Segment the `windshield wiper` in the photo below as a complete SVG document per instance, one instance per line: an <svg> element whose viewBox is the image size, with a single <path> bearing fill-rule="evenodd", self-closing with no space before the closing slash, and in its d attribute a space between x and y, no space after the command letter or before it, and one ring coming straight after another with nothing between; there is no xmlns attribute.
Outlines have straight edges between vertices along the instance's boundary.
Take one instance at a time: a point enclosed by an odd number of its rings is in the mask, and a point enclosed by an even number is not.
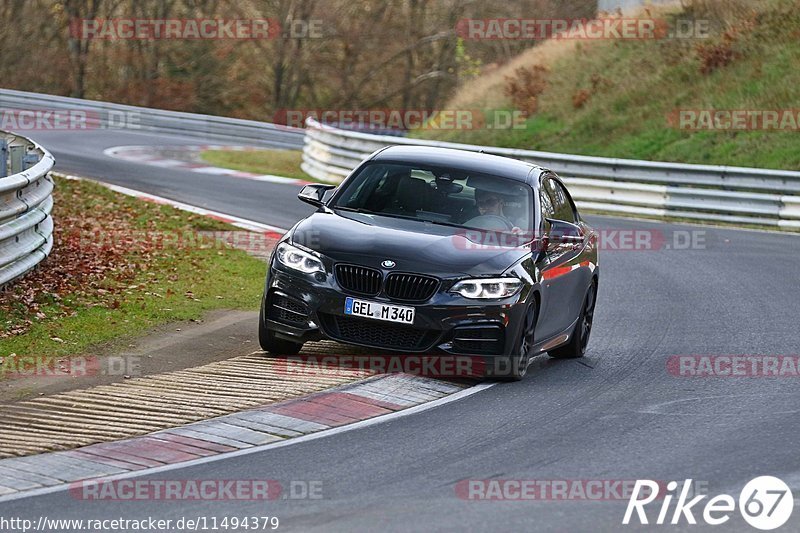
<svg viewBox="0 0 800 533"><path fill-rule="evenodd" d="M338 209L344 211L365 214L369 214L388 217L391 218L396 218L412 220L419 221L426 221L416 217L410 216L391 213L378 212L369 210L363 208L341 207L334 207L334 209Z"/></svg>
<svg viewBox="0 0 800 533"><path fill-rule="evenodd" d="M456 223L450 222L441 221L425 219L416 219L418 220L430 223L432 224L458 228L463 229L465 229L465 226Z"/></svg>
<svg viewBox="0 0 800 533"><path fill-rule="evenodd" d="M344 207L340 206L333 206L332 209L342 210L343 211L359 213L366 214L380 214L373 211L367 210L363 208Z"/></svg>

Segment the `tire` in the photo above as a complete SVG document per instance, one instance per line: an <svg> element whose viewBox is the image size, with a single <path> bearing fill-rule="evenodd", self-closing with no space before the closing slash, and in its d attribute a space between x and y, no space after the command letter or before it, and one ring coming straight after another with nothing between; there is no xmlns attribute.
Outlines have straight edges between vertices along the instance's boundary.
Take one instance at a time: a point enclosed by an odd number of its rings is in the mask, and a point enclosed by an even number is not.
<svg viewBox="0 0 800 533"><path fill-rule="evenodd" d="M548 352L549 356L556 359L572 359L581 358L585 355L591 332L596 301L597 289L596 282L593 280L585 296L581 313L571 335L569 343L565 345Z"/></svg>
<svg viewBox="0 0 800 533"><path fill-rule="evenodd" d="M515 353L508 356L507 362L509 367L508 371L499 373L503 375L495 375L495 378L501 381L520 381L525 377L530 359L532 355L531 351L534 344L535 327L537 316L536 306L532 304L529 308L523 327L515 344Z"/></svg>
<svg viewBox="0 0 800 533"><path fill-rule="evenodd" d="M259 342L262 349L269 355L296 355L301 349L303 344L276 338L274 332L267 327L266 320L265 305L263 299L259 317Z"/></svg>

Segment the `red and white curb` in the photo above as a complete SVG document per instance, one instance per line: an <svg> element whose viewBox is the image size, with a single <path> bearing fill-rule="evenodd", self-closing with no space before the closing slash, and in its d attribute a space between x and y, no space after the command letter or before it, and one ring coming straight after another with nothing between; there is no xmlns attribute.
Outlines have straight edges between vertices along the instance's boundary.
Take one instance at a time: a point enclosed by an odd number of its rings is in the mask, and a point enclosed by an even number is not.
<svg viewBox="0 0 800 533"><path fill-rule="evenodd" d="M267 174L259 174L213 166L190 160L202 151L211 150L250 151L257 149L256 148L244 146L219 145L177 145L175 146L122 146L112 147L104 150L104 155L118 159L165 168L185 170L202 174L225 176L274 183L281 183L293 185L305 185L312 182L299 179ZM179 152L187 155L186 159L169 158L165 154Z"/></svg>
<svg viewBox="0 0 800 533"><path fill-rule="evenodd" d="M391 418L425 410L471 395L491 387L494 383L482 383L472 387L409 374L388 374L295 399L269 405L125 440L96 444L76 449L0 460L0 501L68 489L77 482L102 479L107 481L179 468L296 443L381 422Z"/></svg>
<svg viewBox="0 0 800 533"><path fill-rule="evenodd" d="M250 220L192 205L173 200L163 197L83 177L54 172L50 173L57 178L81 181L90 181L116 192L153 203L170 206L181 210L208 217L247 230L262 233L270 237L279 238L286 234L286 229Z"/></svg>

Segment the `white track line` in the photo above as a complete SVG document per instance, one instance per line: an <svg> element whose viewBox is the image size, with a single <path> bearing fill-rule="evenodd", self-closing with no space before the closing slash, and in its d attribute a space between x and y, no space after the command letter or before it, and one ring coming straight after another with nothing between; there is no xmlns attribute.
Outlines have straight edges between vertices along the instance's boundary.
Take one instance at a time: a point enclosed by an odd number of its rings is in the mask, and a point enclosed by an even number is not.
<svg viewBox="0 0 800 533"><path fill-rule="evenodd" d="M208 165L202 165L188 161L172 159L159 153L164 150L196 153L208 150L252 151L257 149L244 146L190 145L180 145L164 147L158 146L131 145L129 146L116 146L105 149L102 153L108 157L165 168L174 168L196 173L211 175L226 176L235 178L293 185L304 185L311 182L305 180L269 174L261 175L227 168Z"/></svg>

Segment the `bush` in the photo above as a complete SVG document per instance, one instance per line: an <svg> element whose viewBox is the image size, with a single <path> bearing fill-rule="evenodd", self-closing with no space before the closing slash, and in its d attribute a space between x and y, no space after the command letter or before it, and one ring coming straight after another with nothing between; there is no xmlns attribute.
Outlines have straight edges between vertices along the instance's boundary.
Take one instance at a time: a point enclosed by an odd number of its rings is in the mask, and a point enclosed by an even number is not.
<svg viewBox="0 0 800 533"><path fill-rule="evenodd" d="M521 67L515 71L515 77L505 77L506 83L505 94L511 98L513 106L521 111L527 116L534 114L538 111L538 97L544 92L547 87L547 81L546 77L549 70L545 67L541 65L535 65L529 68Z"/></svg>

